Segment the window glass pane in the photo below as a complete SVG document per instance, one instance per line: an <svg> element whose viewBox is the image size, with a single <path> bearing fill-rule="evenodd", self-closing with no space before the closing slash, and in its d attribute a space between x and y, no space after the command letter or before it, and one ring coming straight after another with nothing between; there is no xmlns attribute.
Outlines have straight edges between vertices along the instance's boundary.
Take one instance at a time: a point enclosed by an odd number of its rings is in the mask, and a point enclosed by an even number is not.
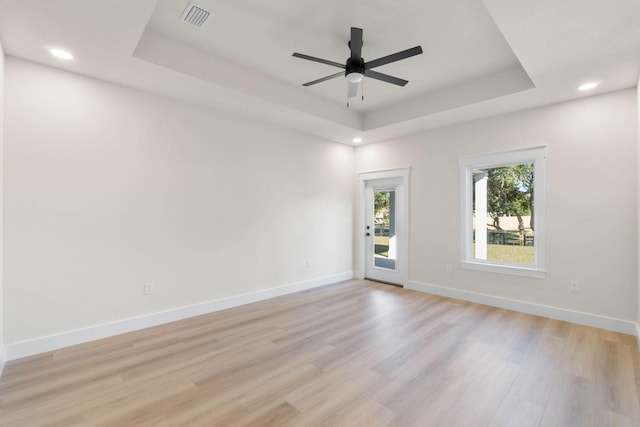
<svg viewBox="0 0 640 427"><path fill-rule="evenodd" d="M473 216L472 220L473 234L472 258L478 260L486 260L531 265L535 265L535 225L533 221L534 201L533 197L534 169L532 162L510 166L472 169L473 189Z"/></svg>

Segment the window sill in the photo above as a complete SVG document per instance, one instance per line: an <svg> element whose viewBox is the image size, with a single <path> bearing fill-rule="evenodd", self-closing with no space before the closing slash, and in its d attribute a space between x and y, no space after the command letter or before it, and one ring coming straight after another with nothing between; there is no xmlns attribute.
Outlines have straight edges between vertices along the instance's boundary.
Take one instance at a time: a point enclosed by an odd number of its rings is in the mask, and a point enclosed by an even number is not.
<svg viewBox="0 0 640 427"><path fill-rule="evenodd" d="M543 279L546 277L546 270L532 267L524 267L512 265L493 264L480 262L464 261L459 261L462 268L466 269L489 272L506 274Z"/></svg>

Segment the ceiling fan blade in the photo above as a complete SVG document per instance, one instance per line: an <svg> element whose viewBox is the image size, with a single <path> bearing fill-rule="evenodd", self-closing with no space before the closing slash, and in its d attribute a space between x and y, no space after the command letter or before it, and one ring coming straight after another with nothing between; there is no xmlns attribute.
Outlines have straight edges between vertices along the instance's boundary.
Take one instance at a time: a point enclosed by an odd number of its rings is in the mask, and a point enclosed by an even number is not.
<svg viewBox="0 0 640 427"><path fill-rule="evenodd" d="M335 74L324 77L310 82L304 83L303 86L308 86L312 85L329 80L340 76L344 76L344 71L343 73L342 71Z"/></svg>
<svg viewBox="0 0 640 427"><path fill-rule="evenodd" d="M361 54L363 43L363 31L361 28L351 27L351 37L349 45L351 52L351 58L360 61L361 59Z"/></svg>
<svg viewBox="0 0 640 427"><path fill-rule="evenodd" d="M418 55L423 53L421 46L417 46L412 48L402 51L383 57L371 61L365 62L365 69L369 69L387 64Z"/></svg>
<svg viewBox="0 0 640 427"><path fill-rule="evenodd" d="M354 97L357 95L358 83L354 82L348 82L348 98Z"/></svg>
<svg viewBox="0 0 640 427"><path fill-rule="evenodd" d="M291 55L298 58L299 58L308 60L334 66L340 68L344 69L346 68L344 64L342 64L335 62L303 54L295 52Z"/></svg>
<svg viewBox="0 0 640 427"><path fill-rule="evenodd" d="M402 79L385 74L370 70L365 70L365 76L378 80L397 85L401 86L405 86L409 81Z"/></svg>

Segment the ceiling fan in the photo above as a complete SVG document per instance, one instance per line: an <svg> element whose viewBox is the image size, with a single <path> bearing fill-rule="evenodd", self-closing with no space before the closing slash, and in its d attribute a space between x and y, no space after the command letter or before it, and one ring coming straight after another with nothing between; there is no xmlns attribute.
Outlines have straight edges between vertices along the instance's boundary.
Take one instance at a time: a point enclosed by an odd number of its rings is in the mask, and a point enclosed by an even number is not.
<svg viewBox="0 0 640 427"><path fill-rule="evenodd" d="M350 51L350 55L345 64L335 62L295 52L293 56L299 58L334 66L345 70L340 72L312 81L303 84L303 86L309 86L335 78L344 75L348 83L348 98L356 96L359 83L366 77L401 86L405 86L409 81L372 70L374 68L424 53L420 45L418 46L392 54L370 61L365 62L361 55L363 43L363 31L361 28L351 27L351 38L348 44Z"/></svg>

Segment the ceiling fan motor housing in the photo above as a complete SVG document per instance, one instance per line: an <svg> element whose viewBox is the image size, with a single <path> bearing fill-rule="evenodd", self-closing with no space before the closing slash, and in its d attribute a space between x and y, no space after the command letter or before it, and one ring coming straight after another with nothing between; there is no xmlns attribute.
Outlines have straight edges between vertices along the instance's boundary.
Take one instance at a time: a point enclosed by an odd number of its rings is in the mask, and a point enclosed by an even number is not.
<svg viewBox="0 0 640 427"><path fill-rule="evenodd" d="M348 58L346 62L345 71L345 77L353 73L364 74L365 70L365 63L364 59L360 58L359 59L353 58Z"/></svg>

